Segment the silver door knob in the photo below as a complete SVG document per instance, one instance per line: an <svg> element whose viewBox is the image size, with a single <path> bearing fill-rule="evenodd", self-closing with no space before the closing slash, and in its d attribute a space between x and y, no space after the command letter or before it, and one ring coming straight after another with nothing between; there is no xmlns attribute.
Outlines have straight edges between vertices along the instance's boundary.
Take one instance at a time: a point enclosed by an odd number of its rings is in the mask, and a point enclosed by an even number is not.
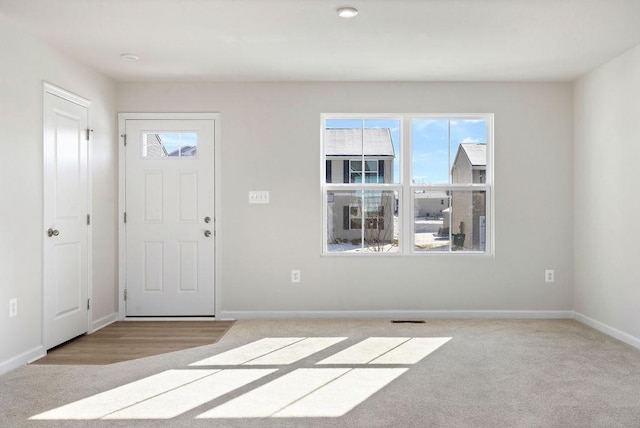
<svg viewBox="0 0 640 428"><path fill-rule="evenodd" d="M207 215L204 219L205 224L206 223L210 223L211 222L211 218L208 216Z"/></svg>
<svg viewBox="0 0 640 428"><path fill-rule="evenodd" d="M210 237L211 235L211 231L207 230L204 233L205 237Z"/></svg>
<svg viewBox="0 0 640 428"><path fill-rule="evenodd" d="M47 232L48 237L57 236L59 235L59 231L51 228L49 228Z"/></svg>

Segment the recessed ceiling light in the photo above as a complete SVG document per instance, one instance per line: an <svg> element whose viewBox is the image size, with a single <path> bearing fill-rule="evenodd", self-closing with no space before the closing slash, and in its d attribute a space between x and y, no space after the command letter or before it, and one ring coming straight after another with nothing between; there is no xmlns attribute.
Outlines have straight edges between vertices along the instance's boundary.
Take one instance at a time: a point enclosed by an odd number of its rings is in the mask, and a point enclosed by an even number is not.
<svg viewBox="0 0 640 428"><path fill-rule="evenodd" d="M134 54L128 53L124 53L120 55L122 59L129 61L135 61L139 59L139 56Z"/></svg>
<svg viewBox="0 0 640 428"><path fill-rule="evenodd" d="M336 10L338 15L339 16L343 18L351 18L355 17L358 13L357 9L353 7L341 7Z"/></svg>

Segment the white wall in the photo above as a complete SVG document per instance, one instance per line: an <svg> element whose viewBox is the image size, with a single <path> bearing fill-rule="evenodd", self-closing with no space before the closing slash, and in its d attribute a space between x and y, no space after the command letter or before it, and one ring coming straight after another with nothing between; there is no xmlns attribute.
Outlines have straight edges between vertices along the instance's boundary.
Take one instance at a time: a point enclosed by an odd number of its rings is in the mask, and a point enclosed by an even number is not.
<svg viewBox="0 0 640 428"><path fill-rule="evenodd" d="M573 92L571 83L232 83L222 84L191 83L131 83L118 85L118 112L163 111L209 111L222 113L222 206L217 214L222 223L217 245L221 255L221 315L254 316L267 312L284 311L280 316L302 311L425 311L429 310L572 311L573 235L572 220ZM369 258L321 257L320 114L347 112L495 113L495 150L496 170L495 191L496 257L395 257ZM270 190L270 205L248 205L248 190ZM302 283L290 284L290 269L302 269ZM545 268L556 268L556 283L544 283Z"/></svg>
<svg viewBox="0 0 640 428"><path fill-rule="evenodd" d="M640 169L638 165L640 158L640 45L581 78L575 83L575 212L574 216L575 258L575 309L582 317L583 321L640 347L640 274L638 268L638 250L636 246L640 241Z"/></svg>
<svg viewBox="0 0 640 428"><path fill-rule="evenodd" d="M0 373L23 363L42 351L42 306L43 174L43 139L42 118L43 80L90 99L89 122L94 131L92 144L93 232L93 289L94 303L93 316L96 321L116 312L116 239L117 163L115 105L115 84L103 76L60 55L18 28L0 19L0 158L0 223L3 227L0 242ZM8 302L10 298L18 298L18 317L8 318Z"/></svg>

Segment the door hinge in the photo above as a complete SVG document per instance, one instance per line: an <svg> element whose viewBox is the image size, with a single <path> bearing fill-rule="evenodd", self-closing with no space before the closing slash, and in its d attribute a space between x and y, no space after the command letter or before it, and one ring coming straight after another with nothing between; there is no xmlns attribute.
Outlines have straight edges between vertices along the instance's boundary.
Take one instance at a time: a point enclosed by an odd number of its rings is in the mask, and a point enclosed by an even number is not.
<svg viewBox="0 0 640 428"><path fill-rule="evenodd" d="M89 141L90 139L90 133L94 131L93 130L88 128L86 130L86 141Z"/></svg>
<svg viewBox="0 0 640 428"><path fill-rule="evenodd" d="M127 301L128 293L126 288L124 291L124 301Z"/></svg>
<svg viewBox="0 0 640 428"><path fill-rule="evenodd" d="M91 309L91 299L87 299L87 309Z"/></svg>
<svg viewBox="0 0 640 428"><path fill-rule="evenodd" d="M87 225L90 225L91 223L91 221L90 214L87 214Z"/></svg>
<svg viewBox="0 0 640 428"><path fill-rule="evenodd" d="M125 148L127 144L127 135L125 134L120 135L122 136L124 143Z"/></svg>
<svg viewBox="0 0 640 428"><path fill-rule="evenodd" d="M124 212L124 216L123 217L125 225L127 222L127 214L128 213Z"/></svg>

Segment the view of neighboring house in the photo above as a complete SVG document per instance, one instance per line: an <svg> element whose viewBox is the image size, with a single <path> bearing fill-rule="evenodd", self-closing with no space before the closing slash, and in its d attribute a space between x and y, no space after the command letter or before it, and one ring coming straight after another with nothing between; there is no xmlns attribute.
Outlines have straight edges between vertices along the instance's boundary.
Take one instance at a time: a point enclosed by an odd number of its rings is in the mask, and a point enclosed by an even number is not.
<svg viewBox="0 0 640 428"><path fill-rule="evenodd" d="M414 205L414 214L416 218L423 217L426 219L439 219L443 218L444 212L449 206L449 197L446 191L424 191L422 192L417 192L414 197L415 198Z"/></svg>
<svg viewBox="0 0 640 428"><path fill-rule="evenodd" d="M324 142L326 165L326 183L393 183L393 162L395 155L390 129L386 128L370 128L364 129L356 128L329 128L325 130ZM360 243L364 235L365 241L371 240L389 242L393 240L393 219L396 203L394 193L374 191L366 192L364 197L353 191L336 192L330 193L328 203L329 243L351 242Z"/></svg>
<svg viewBox="0 0 640 428"><path fill-rule="evenodd" d="M151 133L144 134L143 157L188 157L197 155L197 145L184 145L172 148L168 150L166 144L163 140L165 134Z"/></svg>
<svg viewBox="0 0 640 428"><path fill-rule="evenodd" d="M445 217L445 222L450 217L451 230L453 239L452 246L460 250L484 250L486 243L486 193L482 191L453 191L451 197L451 209ZM464 143L459 146L451 171L453 184L485 183L486 177L486 144L474 144Z"/></svg>
<svg viewBox="0 0 640 428"><path fill-rule="evenodd" d="M143 146L143 157L163 157L168 156L167 150L163 144L159 135L154 133L148 133L144 135L145 139Z"/></svg>

